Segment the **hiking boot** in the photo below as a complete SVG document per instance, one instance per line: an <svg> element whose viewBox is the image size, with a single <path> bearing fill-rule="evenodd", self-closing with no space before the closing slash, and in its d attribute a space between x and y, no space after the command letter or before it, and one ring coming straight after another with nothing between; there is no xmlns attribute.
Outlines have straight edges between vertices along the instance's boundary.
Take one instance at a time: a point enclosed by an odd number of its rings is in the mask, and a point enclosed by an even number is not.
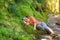
<svg viewBox="0 0 60 40"><path fill-rule="evenodd" d="M54 38L58 36L57 34L51 34L51 37Z"/></svg>

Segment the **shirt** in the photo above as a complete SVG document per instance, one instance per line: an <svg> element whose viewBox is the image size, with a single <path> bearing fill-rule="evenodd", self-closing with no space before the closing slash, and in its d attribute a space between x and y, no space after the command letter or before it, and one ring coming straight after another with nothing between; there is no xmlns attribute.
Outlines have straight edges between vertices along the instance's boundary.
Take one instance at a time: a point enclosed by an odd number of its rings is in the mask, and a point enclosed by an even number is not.
<svg viewBox="0 0 60 40"><path fill-rule="evenodd" d="M30 19L30 24L34 25L34 21L35 22L37 27L38 26L40 25L40 22L35 19L35 18L31 16Z"/></svg>

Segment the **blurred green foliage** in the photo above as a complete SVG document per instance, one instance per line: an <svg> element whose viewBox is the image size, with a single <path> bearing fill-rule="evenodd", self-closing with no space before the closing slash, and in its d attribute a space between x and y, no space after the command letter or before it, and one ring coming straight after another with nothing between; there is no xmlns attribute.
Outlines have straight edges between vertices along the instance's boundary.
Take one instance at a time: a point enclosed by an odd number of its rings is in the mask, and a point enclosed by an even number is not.
<svg viewBox="0 0 60 40"><path fill-rule="evenodd" d="M32 25L26 26L21 19L26 16L30 16L28 17L33 16L37 19L37 20L47 22L48 16L47 17L48 13L49 13L51 12L47 9L46 8L44 12L41 11L40 13L41 8L42 10L42 5L44 5L40 3L35 0L36 1L32 0L0 0L0 40L35 40L40 37L40 35L44 34L44 31L40 30L36 30L36 32L33 28ZM40 8L38 9L40 10L36 10L36 7ZM41 1L42 1L43 0L41 0Z"/></svg>

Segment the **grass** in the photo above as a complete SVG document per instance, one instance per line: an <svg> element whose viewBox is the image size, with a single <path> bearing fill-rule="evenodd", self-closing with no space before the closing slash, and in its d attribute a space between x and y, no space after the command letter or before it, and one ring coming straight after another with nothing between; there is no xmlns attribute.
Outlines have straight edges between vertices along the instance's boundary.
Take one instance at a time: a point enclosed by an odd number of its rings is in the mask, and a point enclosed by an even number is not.
<svg viewBox="0 0 60 40"><path fill-rule="evenodd" d="M0 11L0 40L34 40L38 38L38 37L44 33L43 31L39 30L40 31L37 30L35 31L32 26L33 25L26 26L21 19L26 16L30 16L28 17L33 16L37 19L37 20L46 22L48 17L47 18L47 14L50 13L46 11L42 13L41 13L35 10L35 9L36 8L31 5L33 2L33 0L22 0L18 1L20 0L15 1L17 0L5 1L6 3L6 5L4 4L4 0L0 0L3 1L3 2L1 2L0 6L1 4ZM35 3L35 6L40 4L38 4L38 1L36 5ZM20 3L17 3L18 2ZM1 5L2 4L4 5Z"/></svg>

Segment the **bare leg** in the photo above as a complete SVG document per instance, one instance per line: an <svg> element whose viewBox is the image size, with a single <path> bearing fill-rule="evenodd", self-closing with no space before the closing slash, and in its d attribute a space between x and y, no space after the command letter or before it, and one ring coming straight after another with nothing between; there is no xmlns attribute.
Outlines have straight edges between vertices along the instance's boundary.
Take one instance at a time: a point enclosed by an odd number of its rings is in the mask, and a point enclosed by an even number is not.
<svg viewBox="0 0 60 40"><path fill-rule="evenodd" d="M51 34L55 34L53 30L46 25L46 23L42 22L42 25L45 31L51 35Z"/></svg>

